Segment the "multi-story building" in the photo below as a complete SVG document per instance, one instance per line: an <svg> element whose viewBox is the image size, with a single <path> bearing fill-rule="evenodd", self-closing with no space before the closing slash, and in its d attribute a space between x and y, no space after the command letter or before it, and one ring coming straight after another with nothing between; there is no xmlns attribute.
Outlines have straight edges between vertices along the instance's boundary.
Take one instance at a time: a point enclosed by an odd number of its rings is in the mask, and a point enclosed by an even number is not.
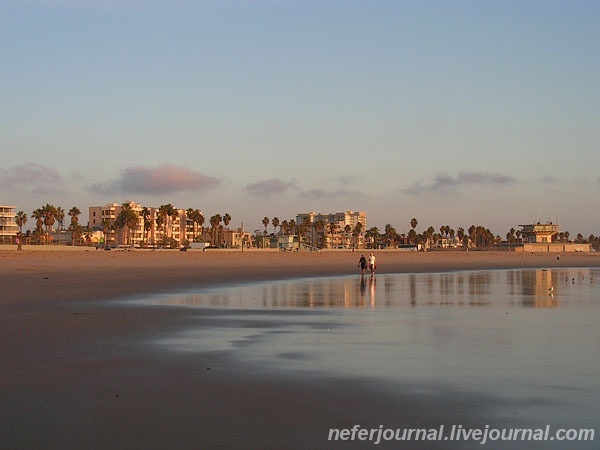
<svg viewBox="0 0 600 450"><path fill-rule="evenodd" d="M296 219L296 223L300 225L310 225L306 231L309 243L314 246L330 248L364 248L364 238L367 227L367 220L365 212L346 211L345 212L327 213L327 214L311 212L297 214Z"/></svg>
<svg viewBox="0 0 600 450"><path fill-rule="evenodd" d="M12 243L14 240L18 232L18 227L15 221L15 213L16 207L12 206L2 205L0 208L0 242L4 244L5 243Z"/></svg>
<svg viewBox="0 0 600 450"><path fill-rule="evenodd" d="M145 208L134 202L127 202L138 217L137 225L131 230L116 227L115 223L123 208L123 204L112 203L101 206L95 206L89 207L89 226L92 230L103 231L104 238L107 245L146 245L173 244L180 245L187 241L193 241L195 235L194 224L187 218L186 209L175 209L173 215L167 216L161 216L159 208L151 207ZM147 213L146 219L144 219L143 211Z"/></svg>

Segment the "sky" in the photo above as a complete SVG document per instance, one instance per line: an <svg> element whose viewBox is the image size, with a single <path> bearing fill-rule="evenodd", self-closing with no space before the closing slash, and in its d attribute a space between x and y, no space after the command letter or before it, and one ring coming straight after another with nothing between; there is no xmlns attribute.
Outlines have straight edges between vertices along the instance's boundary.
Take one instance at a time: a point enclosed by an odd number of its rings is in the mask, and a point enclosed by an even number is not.
<svg viewBox="0 0 600 450"><path fill-rule="evenodd" d="M69 210L73 205L84 211L79 221L86 224L88 206L134 201L148 207L169 203L179 208L200 208L206 216L230 213L233 226L262 230L262 217L292 219L300 212L366 211L368 227L393 225L399 233L409 230L411 218L418 218L417 231L448 225L455 229L479 224L502 236L521 224L551 221L572 234L600 235L600 125L600 1L448 0L0 0L0 204L12 205L28 214L47 203Z"/></svg>

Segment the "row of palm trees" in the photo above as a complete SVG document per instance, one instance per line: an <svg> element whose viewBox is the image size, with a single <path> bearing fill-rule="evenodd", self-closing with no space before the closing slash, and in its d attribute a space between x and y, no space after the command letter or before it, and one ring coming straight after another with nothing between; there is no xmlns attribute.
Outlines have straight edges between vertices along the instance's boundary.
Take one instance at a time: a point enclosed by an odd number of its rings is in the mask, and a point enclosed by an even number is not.
<svg viewBox="0 0 600 450"><path fill-rule="evenodd" d="M399 244L426 245L445 239L463 246L488 247L502 242L500 235L494 235L489 229L479 225L472 225L466 230L460 226L455 230L447 225L439 226L439 234L432 225L420 233L416 231L419 222L417 218L413 218L409 221L411 229L405 234L398 234L395 228L389 223L385 225L383 233L375 226L365 231L359 222L354 228L347 224L342 230L338 223L321 221L310 222L307 218L303 223L296 223L295 219L281 220L277 217L270 218L265 216L262 221L265 236L269 225L273 225L273 234L280 233L286 235L295 234L306 241L309 235L317 240L316 245L322 248L334 245L336 237L343 246L357 247L361 237L364 237L366 245L372 248L394 247ZM151 208L143 207L139 214L127 201L114 221L105 220L102 230L106 233L116 230L122 230L128 242L132 242L131 234L142 220L146 243L149 242L149 233L154 225L162 230L164 243L172 240L173 223L179 219L179 211L171 204L160 205L153 222ZM75 205L67 212L62 208L48 203L32 212L32 218L36 220L34 234L39 243L46 244L51 243L50 232L57 223L59 244L66 216L70 216L70 222L67 228L71 233L71 244L92 231L78 223L81 210ZM193 241L207 233L212 245L219 246L224 243L223 233L233 219L229 213L212 215L209 220L210 228L204 228L205 218L200 209L188 208L186 212L186 218L193 228ZM600 249L600 238L591 234L587 239L579 232L574 240L577 243L589 243L596 249ZM14 220L19 229L19 235L23 235L23 228L28 220L27 214L18 210ZM520 242L522 237L522 231L511 228L506 235L506 241L510 244ZM558 234L557 239L561 242L568 242L570 234L567 230Z"/></svg>
<svg viewBox="0 0 600 450"><path fill-rule="evenodd" d="M62 208L47 203L47 204L37 209L32 212L32 218L36 220L34 234L38 242L47 244L51 242L50 232L55 224L58 224L58 237L60 245L60 233L64 228L65 215L71 216L70 224L68 228L71 232L71 237L72 243L83 235L84 229L79 223L78 216L82 213L75 205L67 212ZM19 229L19 236L23 236L23 228L26 224L28 220L27 214L22 211L18 211L15 217L15 222Z"/></svg>
<svg viewBox="0 0 600 450"><path fill-rule="evenodd" d="M398 244L421 245L428 246L443 239L463 247L473 246L479 248L483 248L502 243L503 239L499 235L495 235L490 229L480 225L471 225L466 231L462 226L455 229L447 225L439 226L439 234L434 227L430 226L419 234L416 230L419 222L417 218L411 218L410 223L410 230L405 234L399 234L391 224L386 224L383 233L376 227L372 227L364 231L366 246L373 248L380 248L384 247L395 248ZM325 223L321 221L297 224L294 219L281 221L277 216L272 219L264 217L262 221L264 228L264 234L267 234L267 228L271 223L275 234L278 227L282 234L295 234L303 237L311 227L318 231L324 231L320 236L324 239L316 245L322 248L327 246L326 233L330 234L329 245L333 240L334 235L339 231L337 223ZM580 232L574 241L575 243L590 243L594 249L600 250L600 238L592 234L586 239ZM354 229L347 224L343 231L346 237L353 236L353 245L362 232L362 224L358 223ZM522 242L522 231L511 228L506 235L506 242L510 244ZM557 238L559 242L569 242L570 233L566 231L558 234Z"/></svg>

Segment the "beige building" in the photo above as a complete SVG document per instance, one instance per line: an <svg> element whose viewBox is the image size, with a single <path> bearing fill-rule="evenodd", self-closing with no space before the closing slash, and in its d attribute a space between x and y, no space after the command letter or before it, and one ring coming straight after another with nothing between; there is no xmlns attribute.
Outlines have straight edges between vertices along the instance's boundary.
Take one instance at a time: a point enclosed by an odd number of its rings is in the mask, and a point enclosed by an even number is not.
<svg viewBox="0 0 600 450"><path fill-rule="evenodd" d="M334 248L364 248L364 238L367 227L367 220L365 212L345 211L346 212L329 213L325 214L312 212L296 214L296 224L306 224L310 225L306 231L309 244L317 247ZM358 224L360 224L361 231L357 236L354 232ZM324 227L317 227L313 225L319 223L323 223ZM346 231L346 226L349 226L350 232Z"/></svg>
<svg viewBox="0 0 600 450"><path fill-rule="evenodd" d="M542 224L538 222L534 224L519 225L522 229L522 234L523 246L514 248L516 251L533 252L553 252L557 253L564 252L590 252L590 244L585 244L569 242L560 242L556 239L559 234L559 226L550 222Z"/></svg>
<svg viewBox="0 0 600 450"><path fill-rule="evenodd" d="M15 214L16 206L0 205L0 241L2 244L7 243L13 243L19 229L15 222L16 212Z"/></svg>
<svg viewBox="0 0 600 450"><path fill-rule="evenodd" d="M193 223L187 218L186 209L176 209L174 216L168 216L159 219L159 208L149 207L145 208L136 202L125 202L130 204L132 209L138 216L138 223L133 230L120 229L115 226L115 221L123 209L123 204L112 203L101 206L95 206L89 207L89 226L92 230L103 231L102 236L105 240L105 244L113 246L118 245L150 246L172 244L178 246L193 241L196 234ZM144 209L148 212L146 228L143 214Z"/></svg>

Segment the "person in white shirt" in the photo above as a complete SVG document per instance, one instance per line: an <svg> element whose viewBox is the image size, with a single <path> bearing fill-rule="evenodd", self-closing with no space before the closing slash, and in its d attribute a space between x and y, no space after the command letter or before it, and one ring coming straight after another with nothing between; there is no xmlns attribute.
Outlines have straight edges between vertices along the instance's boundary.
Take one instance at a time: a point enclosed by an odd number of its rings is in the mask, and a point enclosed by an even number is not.
<svg viewBox="0 0 600 450"><path fill-rule="evenodd" d="M370 253L369 258L369 269L372 275L375 273L376 265L376 259L373 253Z"/></svg>

